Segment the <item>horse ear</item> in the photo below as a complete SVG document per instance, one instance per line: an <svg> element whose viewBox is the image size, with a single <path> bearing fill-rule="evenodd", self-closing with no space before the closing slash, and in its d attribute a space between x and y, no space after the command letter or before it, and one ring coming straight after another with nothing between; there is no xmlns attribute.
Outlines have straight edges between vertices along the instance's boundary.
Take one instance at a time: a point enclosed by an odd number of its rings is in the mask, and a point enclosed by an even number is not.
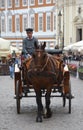
<svg viewBox="0 0 83 130"><path fill-rule="evenodd" d="M38 43L35 41L34 43L35 49L38 49Z"/></svg>
<svg viewBox="0 0 83 130"><path fill-rule="evenodd" d="M44 44L42 46L43 50L46 46L46 42L44 42Z"/></svg>

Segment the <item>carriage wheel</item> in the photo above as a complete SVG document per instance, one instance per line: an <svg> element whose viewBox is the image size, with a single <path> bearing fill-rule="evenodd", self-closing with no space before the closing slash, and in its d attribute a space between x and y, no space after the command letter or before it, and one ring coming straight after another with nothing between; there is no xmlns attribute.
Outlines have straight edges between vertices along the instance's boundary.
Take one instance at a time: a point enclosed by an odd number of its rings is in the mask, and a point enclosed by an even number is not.
<svg viewBox="0 0 83 130"><path fill-rule="evenodd" d="M71 113L71 82L69 80L69 113Z"/></svg>
<svg viewBox="0 0 83 130"><path fill-rule="evenodd" d="M20 92L20 83L18 79L16 82L16 100L17 110L17 114L20 114L20 97L19 92L20 94L19 90Z"/></svg>

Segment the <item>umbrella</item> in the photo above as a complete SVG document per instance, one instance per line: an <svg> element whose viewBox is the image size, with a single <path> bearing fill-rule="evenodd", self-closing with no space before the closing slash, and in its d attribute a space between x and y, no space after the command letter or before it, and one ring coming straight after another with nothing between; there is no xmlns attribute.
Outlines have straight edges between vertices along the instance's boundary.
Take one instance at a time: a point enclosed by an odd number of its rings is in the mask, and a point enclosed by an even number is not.
<svg viewBox="0 0 83 130"><path fill-rule="evenodd" d="M77 51L79 47L82 47L83 45L83 40L81 41L80 41L76 43L71 44L65 47L64 46L64 50L68 50L66 51L70 50L73 51Z"/></svg>
<svg viewBox="0 0 83 130"><path fill-rule="evenodd" d="M72 49L73 44L71 44L67 46L63 48L63 49L67 51Z"/></svg>
<svg viewBox="0 0 83 130"><path fill-rule="evenodd" d="M79 47L78 50L80 52L83 54L83 46L81 47Z"/></svg>
<svg viewBox="0 0 83 130"><path fill-rule="evenodd" d="M6 40L2 38L0 38L0 51L8 51L10 48L10 41L8 40Z"/></svg>
<svg viewBox="0 0 83 130"><path fill-rule="evenodd" d="M10 54L10 50L9 52L10 46L10 41L8 40L6 40L2 38L0 38L0 57L4 57L2 56L7 57L8 54Z"/></svg>
<svg viewBox="0 0 83 130"><path fill-rule="evenodd" d="M73 44L74 46L79 47L83 46L83 40L81 41L80 41L76 43Z"/></svg>

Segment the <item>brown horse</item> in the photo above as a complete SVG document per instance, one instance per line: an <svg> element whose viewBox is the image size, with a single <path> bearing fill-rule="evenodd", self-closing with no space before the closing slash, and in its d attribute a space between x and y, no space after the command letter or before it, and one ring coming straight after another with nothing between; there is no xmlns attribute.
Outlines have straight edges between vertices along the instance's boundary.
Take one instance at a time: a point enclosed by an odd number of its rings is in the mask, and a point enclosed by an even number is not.
<svg viewBox="0 0 83 130"><path fill-rule="evenodd" d="M36 100L38 109L36 121L38 122L42 122L42 117L43 107L41 99L42 95L42 89L46 90L45 97L45 102L46 104L45 109L46 107L46 112L44 116L46 118L50 118L52 114L50 107L50 99L51 91L53 87L53 84L58 84L58 86L62 83L63 79L63 75L64 69L62 61L60 58L58 58L55 56L48 54L45 50L46 43L44 41L44 44L39 46L35 43L35 50L34 54L33 54L31 59L26 62L26 68L27 84L32 84L36 94ZM69 92L67 91L69 90L65 91L65 93Z"/></svg>

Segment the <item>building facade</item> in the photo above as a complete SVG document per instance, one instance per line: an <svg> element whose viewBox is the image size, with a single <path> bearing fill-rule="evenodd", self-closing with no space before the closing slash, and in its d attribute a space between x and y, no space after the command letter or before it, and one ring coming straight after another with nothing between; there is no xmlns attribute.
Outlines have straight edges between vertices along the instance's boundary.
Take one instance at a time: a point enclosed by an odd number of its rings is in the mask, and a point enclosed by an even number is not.
<svg viewBox="0 0 83 130"><path fill-rule="evenodd" d="M58 43L59 39L60 39L61 45L68 46L66 45L72 44L79 41L83 40L83 0L64 0L60 1L62 0L57 0L57 13L58 11L57 16L58 16L57 18L57 22L58 20L57 24L58 30L55 32L57 32L56 37L57 35L56 39ZM60 10L61 14L60 16L58 15ZM59 23L61 23L61 26L59 26L58 27ZM62 18L59 18L60 17Z"/></svg>
<svg viewBox="0 0 83 130"><path fill-rule="evenodd" d="M7 39L11 41L12 46L15 46L21 50L22 46L22 41L26 36L25 28L32 27L34 30L33 35L38 38L39 42L46 41L47 48L54 47L55 47L56 43L56 9L56 0L0 0L0 36L3 38Z"/></svg>

